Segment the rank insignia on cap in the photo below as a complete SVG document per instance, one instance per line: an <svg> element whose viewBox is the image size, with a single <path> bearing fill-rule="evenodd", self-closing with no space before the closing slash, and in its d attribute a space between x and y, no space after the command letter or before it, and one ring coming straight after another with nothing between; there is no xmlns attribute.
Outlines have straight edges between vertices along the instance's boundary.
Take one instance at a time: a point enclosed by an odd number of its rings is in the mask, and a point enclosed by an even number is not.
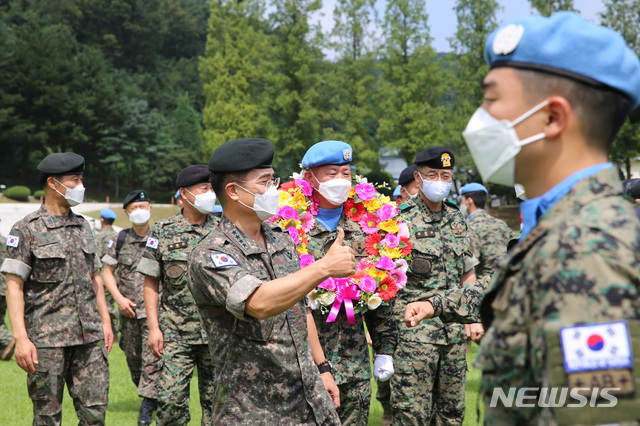
<svg viewBox="0 0 640 426"><path fill-rule="evenodd" d="M352 157L352 150L350 149L344 149L343 152L343 159L346 161L351 161Z"/></svg>
<svg viewBox="0 0 640 426"><path fill-rule="evenodd" d="M146 247L149 247L154 249L158 249L159 240L157 238L153 238L149 237L147 241Z"/></svg>
<svg viewBox="0 0 640 426"><path fill-rule="evenodd" d="M20 237L11 235L8 235L6 242L6 246L11 247L17 248L19 244Z"/></svg>
<svg viewBox="0 0 640 426"><path fill-rule="evenodd" d="M107 244L107 247L110 248L113 246L113 240L109 240Z"/></svg>
<svg viewBox="0 0 640 426"><path fill-rule="evenodd" d="M512 24L501 29L496 35L493 42L492 47L494 53L499 54L506 55L514 51L518 45L524 33L524 27L521 25Z"/></svg>
<svg viewBox="0 0 640 426"><path fill-rule="evenodd" d="M444 153L441 157L442 166L445 167L451 167L451 158L449 154L448 153Z"/></svg>
<svg viewBox="0 0 640 426"><path fill-rule="evenodd" d="M210 255L212 261L215 267L218 268L230 266L238 266L238 263L230 256L226 254L222 253L216 253Z"/></svg>

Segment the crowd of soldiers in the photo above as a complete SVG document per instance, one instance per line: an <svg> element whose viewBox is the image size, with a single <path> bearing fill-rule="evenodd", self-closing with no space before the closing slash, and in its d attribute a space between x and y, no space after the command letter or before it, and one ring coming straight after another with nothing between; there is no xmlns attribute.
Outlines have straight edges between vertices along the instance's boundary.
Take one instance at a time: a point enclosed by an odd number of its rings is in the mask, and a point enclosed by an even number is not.
<svg viewBox="0 0 640 426"><path fill-rule="evenodd" d="M475 366L483 371L482 386L486 424L568 424L639 423L640 366L633 365L640 338L640 222L607 155L622 122L640 106L640 61L616 32L587 22L575 14L562 12L550 17L528 16L501 25L486 41L485 54L490 70L483 81L484 101L462 134L484 182L524 188L520 237L487 212L490 191L478 182L461 187L459 204L447 198L454 180L455 154L445 147L426 147L400 175L395 194L400 215L408 225L411 254L404 287L391 302L349 320L344 314L329 322L305 297L326 279L353 276L364 253L366 234L347 217L345 204L352 190L352 149L348 142L324 141L312 145L301 160L305 180L317 201L315 223L308 233L308 252L316 261L301 269L298 247L289 233L268 220L278 212L280 195L272 163L276 153L270 140L255 138L234 139L214 150L208 164L185 167L175 179L182 210L150 227L151 198L144 189L126 195L122 208L133 226L115 233L112 226L116 213L108 209L101 211L102 230L95 238L87 221L71 209L84 200L84 158L73 153L55 153L44 158L37 168L46 195L40 209L15 224L3 247L6 294L0 281L0 315L8 308L14 337L0 327L2 359L14 356L18 365L27 372L27 388L33 403L33 424L60 424L65 383L81 424L105 424L109 383L108 355L117 334L141 402L138 424L162 424L189 424L189 384L197 366L203 424L367 425L372 395L371 364L386 422L399 425L462 424L465 415L466 341L481 341ZM596 393L607 383L618 404L610 407L510 403L506 396L524 390L562 388ZM216 199L224 213L213 215Z"/></svg>

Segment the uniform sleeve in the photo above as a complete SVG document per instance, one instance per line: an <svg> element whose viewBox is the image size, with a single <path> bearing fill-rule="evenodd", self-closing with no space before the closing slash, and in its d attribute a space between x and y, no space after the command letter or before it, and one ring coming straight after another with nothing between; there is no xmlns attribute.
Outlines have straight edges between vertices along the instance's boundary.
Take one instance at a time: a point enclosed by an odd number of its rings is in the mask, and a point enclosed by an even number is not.
<svg viewBox="0 0 640 426"><path fill-rule="evenodd" d="M380 306L379 308L369 311L364 314L366 324L373 343L373 348L376 354L385 354L393 356L397 345L398 334L396 322L393 315L395 299L392 299L388 306Z"/></svg>
<svg viewBox="0 0 640 426"><path fill-rule="evenodd" d="M106 253L102 258L101 260L103 264L106 264L115 267L118 265L116 252L117 240L118 235L117 233L114 242L111 246L110 248L107 248Z"/></svg>
<svg viewBox="0 0 640 426"><path fill-rule="evenodd" d="M486 276L481 279L468 284L462 288L452 288L429 299L434 307L434 317L440 317L443 322L474 323L480 322L480 305L483 297L491 281L490 276Z"/></svg>
<svg viewBox="0 0 640 426"><path fill-rule="evenodd" d="M12 228L11 232L4 243L6 246L6 257L0 270L4 274L10 273L18 276L25 282L30 275L32 269L31 248L30 234L28 230L19 223Z"/></svg>
<svg viewBox="0 0 640 426"><path fill-rule="evenodd" d="M137 272L150 276L157 279L161 279L161 266L162 262L159 249L160 243L154 247L148 244L146 246L141 259L137 267ZM154 239L160 242L158 225L157 224L151 229L148 240Z"/></svg>
<svg viewBox="0 0 640 426"><path fill-rule="evenodd" d="M189 260L189 284L195 300L198 305L222 306L237 318L243 320L250 320L245 314L246 301L264 281L248 272L240 262L240 257L237 253L231 252L224 253L197 247L192 251ZM227 266L220 266L223 256L217 256L218 266L211 257L222 253L229 263L235 263L239 265ZM268 275L265 270L264 280L268 280Z"/></svg>

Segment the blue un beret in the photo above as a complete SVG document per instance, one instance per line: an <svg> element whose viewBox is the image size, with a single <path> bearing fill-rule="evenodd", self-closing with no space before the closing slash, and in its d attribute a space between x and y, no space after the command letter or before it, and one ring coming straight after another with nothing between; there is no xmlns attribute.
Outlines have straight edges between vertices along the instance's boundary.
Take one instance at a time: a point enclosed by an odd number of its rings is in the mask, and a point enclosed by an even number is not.
<svg viewBox="0 0 640 426"><path fill-rule="evenodd" d="M392 195L394 197L400 197L401 195L401 191L402 185L397 185Z"/></svg>
<svg viewBox="0 0 640 426"><path fill-rule="evenodd" d="M345 142L331 140L333 141L328 141L318 142L308 149L302 160L302 166L308 168L330 164L335 165L342 165L350 163L352 160L352 155L353 151L351 146Z"/></svg>
<svg viewBox="0 0 640 426"><path fill-rule="evenodd" d="M179 189L178 189L175 194L174 197L176 199L180 197L181 196L180 191Z"/></svg>
<svg viewBox="0 0 640 426"><path fill-rule="evenodd" d="M525 16L506 22L490 35L485 45L484 56L491 69L503 66L551 73L597 87L611 88L626 95L631 101L633 110L640 106L640 59L627 45L623 37L613 30L586 21L574 12L559 12L548 18L540 16Z"/></svg>
<svg viewBox="0 0 640 426"><path fill-rule="evenodd" d="M102 218L115 220L117 218L116 214L112 209L108 208L105 208L101 210L100 215Z"/></svg>
<svg viewBox="0 0 640 426"><path fill-rule="evenodd" d="M463 195L470 192L474 192L481 191L485 193L489 193L488 192L485 186L479 183L471 183L464 185L461 189L460 193Z"/></svg>

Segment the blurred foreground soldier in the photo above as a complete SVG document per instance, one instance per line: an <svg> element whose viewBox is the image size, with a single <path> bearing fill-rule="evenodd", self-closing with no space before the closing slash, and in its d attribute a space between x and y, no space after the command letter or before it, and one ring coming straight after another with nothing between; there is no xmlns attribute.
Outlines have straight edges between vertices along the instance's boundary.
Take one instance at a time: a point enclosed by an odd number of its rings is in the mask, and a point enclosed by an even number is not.
<svg viewBox="0 0 640 426"><path fill-rule="evenodd" d="M482 302L483 322L488 326L475 365L483 370L482 383L486 424L609 424L640 419L640 366L637 362L640 349L640 225L631 203L624 198L616 169L607 160L612 141L629 112L640 105L640 61L618 33L586 21L574 13L562 12L549 17L527 16L505 23L488 38L484 52L491 70L483 82L485 101L472 117L463 135L484 181L513 186L516 181L524 186L528 200L521 204L524 225L519 244L510 251L497 276L496 287ZM526 407L501 395L527 394ZM568 388L571 393L562 397L561 390ZM579 391L585 403L575 397Z"/></svg>
<svg viewBox="0 0 640 426"><path fill-rule="evenodd" d="M98 249L98 255L101 260L111 247L116 243L117 233L113 227L113 223L117 217L115 212L111 209L105 208L101 210L100 215L101 228L94 231L96 244ZM117 334L119 331L118 310L113 297L109 291L105 288L105 296L114 334L114 342L118 339Z"/></svg>
<svg viewBox="0 0 640 426"><path fill-rule="evenodd" d="M398 204L406 204L410 200L414 200L418 195L419 190L420 186L417 180L415 179L414 174L417 169L416 165L414 163L413 165L406 167L401 173L398 180L400 187L399 191L402 198L402 202Z"/></svg>
<svg viewBox="0 0 640 426"><path fill-rule="evenodd" d="M4 274L0 274L0 360L7 361L12 358L15 347L15 341L11 333L6 326L4 319L7 311L6 294L6 278ZM6 257L6 246L5 244L7 240L1 233L0 236L0 266Z"/></svg>
<svg viewBox="0 0 640 426"><path fill-rule="evenodd" d="M152 353L162 360L158 388L157 425L187 425L190 420L189 406L190 384L194 369L197 365L199 391L203 425L211 424L211 413L214 398L213 387L214 372L206 334L201 325L197 308L187 285L187 270L189 253L217 224L218 219L211 214L216 198L209 181L210 173L206 165L195 165L184 168L177 176L176 183L184 201L182 212L156 223L151 230L146 248L137 268L138 272L144 274L144 298L149 332L148 345ZM162 297L160 297L160 283L162 283Z"/></svg>
<svg viewBox="0 0 640 426"><path fill-rule="evenodd" d="M148 345L149 329L147 324L143 293L145 276L136 270L146 246L157 245L157 241L148 238L150 228L149 224L151 207L149 195L144 190L134 190L125 197L123 207L133 226L120 231L115 242L102 259L104 266L103 275L107 289L111 292L119 306L121 330L120 346L125 354L131 377L138 390L138 395L144 398L140 408L138 425L151 425L153 412L157 404L157 385L159 374L159 360L152 354Z"/></svg>
<svg viewBox="0 0 640 426"><path fill-rule="evenodd" d="M16 223L6 241L7 256L0 270L6 274L8 310L16 342L15 355L17 364L28 373L27 382L29 395L33 402L33 425L61 424L63 390L66 383L81 425L104 424L108 399L109 371L107 356L114 341L99 271L101 265L89 223L70 209L83 201L85 189L83 185L84 157L68 152L48 155L39 165L40 180L45 192L45 202L38 210Z"/></svg>
<svg viewBox="0 0 640 426"><path fill-rule="evenodd" d="M189 286L197 305L206 332L216 372L215 387L216 400L213 412L213 424L264 424L333 425L340 424L334 405L339 403L339 396L330 372L325 372L322 379L314 361L323 356L313 321L308 322L304 298L315 287L330 276L343 277L354 273L356 264L352 249L342 246L342 231L327 256L301 270L296 247L289 234L276 225L263 221L274 215L278 209L279 193L271 164L274 153L272 142L262 139L239 139L225 143L214 152L209 162L213 188L225 211L218 226L191 253L189 260Z"/></svg>
<svg viewBox="0 0 640 426"><path fill-rule="evenodd" d="M635 207L636 214L640 219L640 179L631 179L623 181L623 185L625 193L635 204L636 208Z"/></svg>
<svg viewBox="0 0 640 426"><path fill-rule="evenodd" d="M480 279L486 275L491 276L506 253L508 242L516 236L505 222L488 214L485 209L488 192L484 186L478 183L471 183L461 187L461 199L460 210L466 218L470 231L470 235L473 255L478 259L479 263L475 268L477 278Z"/></svg>

